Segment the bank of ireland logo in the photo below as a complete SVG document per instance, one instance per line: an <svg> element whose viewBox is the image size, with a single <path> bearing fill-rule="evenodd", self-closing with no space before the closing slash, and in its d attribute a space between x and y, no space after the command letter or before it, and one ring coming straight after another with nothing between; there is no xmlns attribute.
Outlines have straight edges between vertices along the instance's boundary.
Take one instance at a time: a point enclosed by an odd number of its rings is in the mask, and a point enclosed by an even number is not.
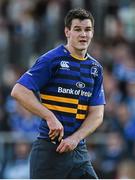
<svg viewBox="0 0 135 180"><path fill-rule="evenodd" d="M85 84L82 82L78 82L77 81L76 86L81 89L85 88Z"/></svg>
<svg viewBox="0 0 135 180"><path fill-rule="evenodd" d="M98 70L96 66L92 66L94 67L91 67L91 75L95 76L94 77L98 76Z"/></svg>
<svg viewBox="0 0 135 180"><path fill-rule="evenodd" d="M69 62L67 61L61 61L60 63L61 69L64 69L69 70L70 66L69 68Z"/></svg>

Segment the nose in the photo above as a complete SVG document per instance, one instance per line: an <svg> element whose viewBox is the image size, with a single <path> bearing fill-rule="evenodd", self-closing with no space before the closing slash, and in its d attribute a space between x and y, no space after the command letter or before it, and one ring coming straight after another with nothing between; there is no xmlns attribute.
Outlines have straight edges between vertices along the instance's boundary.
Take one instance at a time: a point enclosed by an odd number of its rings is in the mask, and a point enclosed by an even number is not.
<svg viewBox="0 0 135 180"><path fill-rule="evenodd" d="M81 34L79 34L83 37L86 36L86 32L85 31L81 31Z"/></svg>

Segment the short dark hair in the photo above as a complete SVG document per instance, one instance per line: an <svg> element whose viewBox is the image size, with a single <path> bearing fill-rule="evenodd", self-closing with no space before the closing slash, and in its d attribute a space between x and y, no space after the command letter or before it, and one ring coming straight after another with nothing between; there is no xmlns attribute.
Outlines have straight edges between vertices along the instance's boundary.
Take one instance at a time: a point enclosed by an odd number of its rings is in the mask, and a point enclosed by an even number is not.
<svg viewBox="0 0 135 180"><path fill-rule="evenodd" d="M74 8L76 9L71 9L67 14L65 17L65 27L68 27L70 29L72 22L73 19L78 19L82 20L86 19L90 19L92 23L92 27L94 27L94 19L91 13L88 11L82 8Z"/></svg>

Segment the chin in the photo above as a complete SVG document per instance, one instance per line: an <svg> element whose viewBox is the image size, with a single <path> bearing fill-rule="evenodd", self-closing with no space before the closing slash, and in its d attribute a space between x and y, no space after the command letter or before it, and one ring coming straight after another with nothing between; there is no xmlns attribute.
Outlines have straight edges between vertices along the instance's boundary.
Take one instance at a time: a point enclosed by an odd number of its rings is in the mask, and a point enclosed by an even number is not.
<svg viewBox="0 0 135 180"><path fill-rule="evenodd" d="M89 48L86 46L82 46L84 47L78 47L78 50L83 51L83 50L87 50Z"/></svg>

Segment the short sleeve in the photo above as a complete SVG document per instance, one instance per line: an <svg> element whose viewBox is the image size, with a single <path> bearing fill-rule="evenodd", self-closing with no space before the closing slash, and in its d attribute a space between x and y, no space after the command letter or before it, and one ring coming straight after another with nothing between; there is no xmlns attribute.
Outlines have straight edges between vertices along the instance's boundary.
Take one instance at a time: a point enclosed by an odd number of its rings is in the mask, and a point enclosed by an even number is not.
<svg viewBox="0 0 135 180"><path fill-rule="evenodd" d="M105 97L103 85L103 69L100 65L99 67L97 67L98 72L95 77L94 86L93 92L89 102L89 105L92 106L101 105L106 104L105 99Z"/></svg>
<svg viewBox="0 0 135 180"><path fill-rule="evenodd" d="M23 74L17 82L18 83L33 91L38 91L44 86L47 84L51 76L51 60L46 58L45 56L41 56L29 70Z"/></svg>

